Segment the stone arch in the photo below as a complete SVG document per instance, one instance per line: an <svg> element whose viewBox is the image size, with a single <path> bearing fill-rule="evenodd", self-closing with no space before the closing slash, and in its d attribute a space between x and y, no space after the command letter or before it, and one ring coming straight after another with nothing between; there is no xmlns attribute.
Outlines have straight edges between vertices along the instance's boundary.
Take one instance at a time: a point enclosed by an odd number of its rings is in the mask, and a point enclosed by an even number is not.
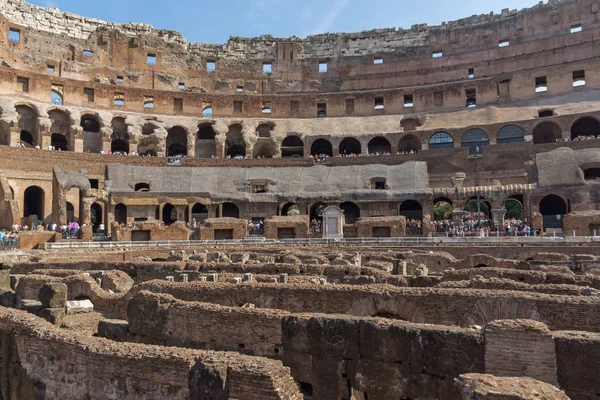
<svg viewBox="0 0 600 400"><path fill-rule="evenodd" d="M385 137L379 136L370 140L368 144L368 154L383 154L391 152L391 146L389 141Z"/></svg>
<svg viewBox="0 0 600 400"><path fill-rule="evenodd" d="M480 212L484 214L488 219L492 220L492 205L489 200L485 198L480 196L479 200L480 208ZM477 197L474 196L468 199L465 203L464 210L470 212L476 212L477 208Z"/></svg>
<svg viewBox="0 0 600 400"><path fill-rule="evenodd" d="M272 131L274 127L273 123L267 122L269 123L262 123L258 125L256 129L256 133L259 138L270 138L271 136L271 131Z"/></svg>
<svg viewBox="0 0 600 400"><path fill-rule="evenodd" d="M69 149L69 142L68 137L62 134L58 133L52 133L51 136L51 145L54 149L64 151L68 151Z"/></svg>
<svg viewBox="0 0 600 400"><path fill-rule="evenodd" d="M568 211L568 205L564 198L555 194L551 194L546 196L540 201L539 205L539 209L540 213L544 216L565 215Z"/></svg>
<svg viewBox="0 0 600 400"><path fill-rule="evenodd" d="M339 149L339 154L344 155L360 155L362 151L361 143L357 139L350 137L346 137L340 142Z"/></svg>
<svg viewBox="0 0 600 400"><path fill-rule="evenodd" d="M402 153L406 152L407 153L411 152L415 153L421 150L422 146L420 139L416 135L408 134L410 135L405 135L399 140L398 147L398 151Z"/></svg>
<svg viewBox="0 0 600 400"><path fill-rule="evenodd" d="M48 110L48 114L51 121L51 125L50 129L51 133L56 133L64 135L65 137L69 137L71 130L71 119L68 113L64 110L60 108L53 108Z"/></svg>
<svg viewBox="0 0 600 400"><path fill-rule="evenodd" d="M360 207L356 204L352 202L345 202L340 205L340 209L344 210L344 215L346 224L353 224L359 219L361 214Z"/></svg>
<svg viewBox="0 0 600 400"><path fill-rule="evenodd" d="M318 220L322 220L322 216L321 214L323 210L327 207L327 204L323 202L316 202L310 206L309 211L310 220L316 219Z"/></svg>
<svg viewBox="0 0 600 400"><path fill-rule="evenodd" d="M18 122L18 126L21 132L21 136L20 139L22 143L26 143L34 147L37 143L38 119L38 115L37 111L28 105L21 104L14 107L17 113Z"/></svg>
<svg viewBox="0 0 600 400"><path fill-rule="evenodd" d="M220 216L224 218L240 218L240 211L237 205L231 202L227 202L222 204L221 205L221 214Z"/></svg>
<svg viewBox="0 0 600 400"><path fill-rule="evenodd" d="M83 129L84 132L89 132L98 133L100 132L101 124L100 120L97 114L91 113L85 113L81 115L80 121L80 125Z"/></svg>
<svg viewBox="0 0 600 400"><path fill-rule="evenodd" d="M519 127L515 125L506 125L499 130L497 136L497 144L504 144L509 143L524 142L524 134L523 130Z"/></svg>
<svg viewBox="0 0 600 400"><path fill-rule="evenodd" d="M120 224L127 224L127 208L124 204L120 203L115 206L114 216L115 218L115 222L119 223Z"/></svg>
<svg viewBox="0 0 600 400"><path fill-rule="evenodd" d="M511 320L516 319L527 319L541 321L541 316L535 307L518 299L502 298L492 298L483 298L479 300L474 304L468 308L468 310L457 319L456 324L463 327L475 325L484 326L495 320L507 319Z"/></svg>
<svg viewBox="0 0 600 400"><path fill-rule="evenodd" d="M188 133L186 129L180 126L174 126L168 130L166 142L166 146L167 156L187 156L188 152Z"/></svg>
<svg viewBox="0 0 600 400"><path fill-rule="evenodd" d="M197 204L194 204L191 210L191 215L193 220L195 218L197 222L201 222L208 218L209 213L208 209L205 205L200 203L195 203Z"/></svg>
<svg viewBox="0 0 600 400"><path fill-rule="evenodd" d="M311 155L313 156L317 155L324 154L331 157L333 156L333 148L331 143L328 139L321 138L314 141L311 146Z"/></svg>
<svg viewBox="0 0 600 400"><path fill-rule="evenodd" d="M433 200L434 220L438 220L452 219L453 203L449 198L444 197L440 197Z"/></svg>
<svg viewBox="0 0 600 400"><path fill-rule="evenodd" d="M523 219L525 210L524 199L524 195L520 194L515 194L508 197L504 200L504 206L507 211L505 217L508 219L512 218ZM507 205L512 202L515 202L520 210L520 212L512 206Z"/></svg>
<svg viewBox="0 0 600 400"><path fill-rule="evenodd" d="M301 138L295 135L288 135L282 142L281 149L281 153L283 158L303 157L304 155L304 144Z"/></svg>
<svg viewBox="0 0 600 400"><path fill-rule="evenodd" d="M146 122L142 127L142 135L147 136L145 135L150 135L154 134L157 128L157 127L154 123L150 122Z"/></svg>
<svg viewBox="0 0 600 400"><path fill-rule="evenodd" d="M43 220L45 216L45 193L43 189L38 186L30 186L24 191L23 198L23 217L29 217L33 215L37 215L38 219Z"/></svg>
<svg viewBox="0 0 600 400"><path fill-rule="evenodd" d="M177 211L176 207L169 203L167 203L163 205L162 210L162 222L163 222L165 226L169 225L177 221L178 219Z"/></svg>
<svg viewBox="0 0 600 400"><path fill-rule="evenodd" d="M298 205L296 203L292 202L288 202L281 206L279 215L283 216L300 215L300 209Z"/></svg>
<svg viewBox="0 0 600 400"><path fill-rule="evenodd" d="M149 136L141 137L138 142L137 151L139 155L146 156L157 156L158 154L159 146L160 142L159 138L154 135Z"/></svg>
<svg viewBox="0 0 600 400"><path fill-rule="evenodd" d="M103 206L99 203L98 202L94 202L90 207L90 221L92 225L93 231L96 232L100 224L104 224Z"/></svg>
<svg viewBox="0 0 600 400"><path fill-rule="evenodd" d="M230 125L228 131L226 135L225 152L228 157L235 158L242 158L246 156L246 143L243 136L243 129L240 123Z"/></svg>
<svg viewBox="0 0 600 400"><path fill-rule="evenodd" d="M352 303L346 313L353 316L369 317L373 317L377 316L385 318L396 319L416 323L425 323L425 314L423 309L415 303L400 296L396 296L386 299L374 299L371 297L365 297Z"/></svg>
<svg viewBox="0 0 600 400"><path fill-rule="evenodd" d="M533 144L553 143L557 141L562 138L562 132L560 126L556 123L552 121L545 121L540 123L534 128L532 133L533 139Z"/></svg>
<svg viewBox="0 0 600 400"><path fill-rule="evenodd" d="M399 215L407 218L407 220L413 219L414 220L422 220L423 216L423 209L421 203L415 200L406 200L401 203L399 210Z"/></svg>
<svg viewBox="0 0 600 400"><path fill-rule="evenodd" d="M432 135L429 140L429 150L454 148L454 138L447 132L441 131Z"/></svg>
<svg viewBox="0 0 600 400"><path fill-rule="evenodd" d="M211 123L203 123L198 126L198 131L196 135L195 152L196 158L211 158L215 157L217 153L216 146L216 139L215 141L216 133Z"/></svg>
<svg viewBox="0 0 600 400"><path fill-rule="evenodd" d="M600 121L593 117L586 116L580 118L574 122L571 128L571 139L574 140L581 136L592 136L596 137L600 136Z"/></svg>
<svg viewBox="0 0 600 400"><path fill-rule="evenodd" d="M259 139L254 146L253 151L253 158L272 158L276 155L276 151L275 144L273 140L267 139Z"/></svg>

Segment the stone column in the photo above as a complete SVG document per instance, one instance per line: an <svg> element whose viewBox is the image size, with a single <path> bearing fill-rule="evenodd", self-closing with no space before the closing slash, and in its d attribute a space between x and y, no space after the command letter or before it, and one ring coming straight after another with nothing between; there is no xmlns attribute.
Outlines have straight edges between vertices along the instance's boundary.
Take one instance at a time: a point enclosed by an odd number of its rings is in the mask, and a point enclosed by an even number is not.
<svg viewBox="0 0 600 400"><path fill-rule="evenodd" d="M502 208L498 209L493 209L491 210L493 222L496 227L501 230L503 226L504 220L506 213L506 208Z"/></svg>

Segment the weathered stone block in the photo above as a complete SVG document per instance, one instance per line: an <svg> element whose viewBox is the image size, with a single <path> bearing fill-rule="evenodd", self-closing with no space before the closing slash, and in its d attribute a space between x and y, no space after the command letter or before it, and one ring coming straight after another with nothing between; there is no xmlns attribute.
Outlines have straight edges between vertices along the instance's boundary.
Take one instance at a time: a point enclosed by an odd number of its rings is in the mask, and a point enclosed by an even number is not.
<svg viewBox="0 0 600 400"><path fill-rule="evenodd" d="M71 315L83 313L90 313L94 311L93 303L89 300L82 300L78 301L69 301L66 303L67 315Z"/></svg>
<svg viewBox="0 0 600 400"><path fill-rule="evenodd" d="M362 358L386 362L402 362L409 366L410 360L410 338L411 324L403 322L398 322L394 323L389 320L368 319L360 321L360 354Z"/></svg>
<svg viewBox="0 0 600 400"><path fill-rule="evenodd" d="M129 331L129 322L122 320L100 320L98 326L98 331L97 336L117 341L126 341L128 342L135 341L135 335Z"/></svg>
<svg viewBox="0 0 600 400"><path fill-rule="evenodd" d="M16 293L10 290L0 290L0 306L13 308L16 307Z"/></svg>
<svg viewBox="0 0 600 400"><path fill-rule="evenodd" d="M60 308L44 308L40 311L39 316L44 319L53 324L57 325L61 325L66 316L65 309L66 308L62 307Z"/></svg>
<svg viewBox="0 0 600 400"><path fill-rule="evenodd" d="M20 309L36 315L38 315L41 310L43 307L41 302L36 300L21 300L20 303Z"/></svg>
<svg viewBox="0 0 600 400"><path fill-rule="evenodd" d="M67 294L68 290L67 286L63 283L57 283L52 282L44 284L39 290L38 293L38 297L44 308L65 308L67 301Z"/></svg>
<svg viewBox="0 0 600 400"><path fill-rule="evenodd" d="M0 270L0 289L10 290L11 288L10 270L6 269L4 270Z"/></svg>

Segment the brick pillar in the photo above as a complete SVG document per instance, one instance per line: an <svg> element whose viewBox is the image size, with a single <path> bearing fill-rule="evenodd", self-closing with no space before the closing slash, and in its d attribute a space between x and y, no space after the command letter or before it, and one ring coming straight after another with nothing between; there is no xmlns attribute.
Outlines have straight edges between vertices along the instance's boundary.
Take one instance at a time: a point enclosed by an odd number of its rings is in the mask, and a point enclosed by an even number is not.
<svg viewBox="0 0 600 400"><path fill-rule="evenodd" d="M552 333L545 324L531 320L496 320L487 325L484 332L485 342L485 373L490 375L510 377L529 377L558 386L555 345Z"/></svg>

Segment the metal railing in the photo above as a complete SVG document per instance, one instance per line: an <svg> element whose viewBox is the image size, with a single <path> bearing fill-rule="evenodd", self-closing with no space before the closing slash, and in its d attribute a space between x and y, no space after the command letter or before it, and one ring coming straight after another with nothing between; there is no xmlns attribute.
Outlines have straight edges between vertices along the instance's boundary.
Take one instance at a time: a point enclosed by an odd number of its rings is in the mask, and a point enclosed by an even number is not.
<svg viewBox="0 0 600 400"><path fill-rule="evenodd" d="M321 238L283 239L266 239L262 237L248 237L244 239L216 240L160 241L82 242L66 242L46 243L44 249L82 248L139 248L185 246L207 246L248 244L265 245L373 245L398 244L491 244L498 243L509 244L513 243L532 244L545 244L574 242L579 243L600 243L600 237L587 236L571 237L548 236L540 237L526 236L496 237L492 236L482 237L401 237L326 239Z"/></svg>

